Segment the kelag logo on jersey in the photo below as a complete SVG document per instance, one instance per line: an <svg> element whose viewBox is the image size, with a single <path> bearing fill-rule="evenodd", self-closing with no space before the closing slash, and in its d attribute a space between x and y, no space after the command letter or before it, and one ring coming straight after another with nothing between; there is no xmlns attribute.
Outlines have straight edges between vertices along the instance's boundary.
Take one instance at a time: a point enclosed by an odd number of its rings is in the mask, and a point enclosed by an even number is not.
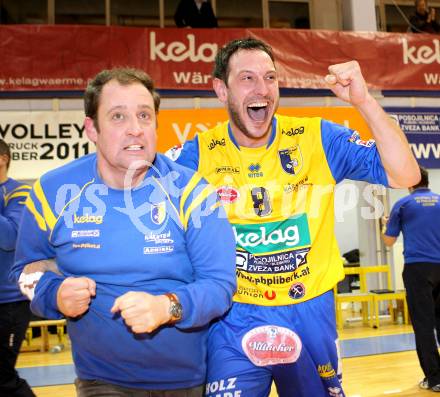
<svg viewBox="0 0 440 397"><path fill-rule="evenodd" d="M233 225L233 228L236 240L237 248L242 251L246 251L252 254L264 254L276 252L284 248L306 247L310 247L310 234L306 213L277 222L270 222L266 223L242 225L238 224Z"/></svg>
<svg viewBox="0 0 440 397"><path fill-rule="evenodd" d="M281 150L278 151L279 156L282 168L286 173L290 174L295 175L299 173L303 165L303 160L301 151L299 145Z"/></svg>

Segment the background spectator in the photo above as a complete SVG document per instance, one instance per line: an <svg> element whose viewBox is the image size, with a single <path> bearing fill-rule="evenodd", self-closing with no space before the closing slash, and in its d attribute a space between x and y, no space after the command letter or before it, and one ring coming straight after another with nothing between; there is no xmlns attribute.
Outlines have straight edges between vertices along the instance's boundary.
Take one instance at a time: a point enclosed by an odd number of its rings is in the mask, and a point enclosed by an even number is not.
<svg viewBox="0 0 440 397"><path fill-rule="evenodd" d="M209 0L181 0L176 10L174 17L175 22L178 27L207 28L211 28L218 27L217 19L213 11L211 3Z"/></svg>
<svg viewBox="0 0 440 397"><path fill-rule="evenodd" d="M16 397L29 397L35 395L25 380L21 379L15 369L18 354L28 326L30 315L29 302L21 293L17 285L8 280L9 272L13 264L18 226L21 216L25 199L28 194L30 187L19 182L7 176L11 156L9 147L4 140L0 139L0 266L0 371L0 396Z"/></svg>
<svg viewBox="0 0 440 397"><path fill-rule="evenodd" d="M410 31L414 33L436 33L440 32L440 26L436 20L436 11L434 7L429 8L428 4L428 0L415 0L415 13L410 18L411 27L410 25Z"/></svg>

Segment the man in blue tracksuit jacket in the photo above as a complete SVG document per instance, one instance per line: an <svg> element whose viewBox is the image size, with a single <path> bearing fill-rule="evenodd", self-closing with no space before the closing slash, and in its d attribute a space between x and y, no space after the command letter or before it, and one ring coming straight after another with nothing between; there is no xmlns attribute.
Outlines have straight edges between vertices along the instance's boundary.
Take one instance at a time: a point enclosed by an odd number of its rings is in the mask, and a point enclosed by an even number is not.
<svg viewBox="0 0 440 397"><path fill-rule="evenodd" d="M7 176L11 157L10 150L6 142L0 139L0 358L0 396L21 397L35 396L25 380L21 379L15 369L16 360L30 319L29 303L27 298L22 295L17 285L8 279L9 272L13 264L18 226L24 206L24 202L29 192L30 187Z"/></svg>
<svg viewBox="0 0 440 397"><path fill-rule="evenodd" d="M158 396L202 396L206 372L206 340L209 322L228 310L235 288L235 243L232 229L213 189L198 173L178 165L156 152L156 117L159 101L151 80L144 72L126 68L100 72L88 86L85 96L85 128L89 138L96 144L97 153L83 157L44 175L35 184L27 202L17 246L16 263L12 274L15 279L37 278L34 271L22 271L28 263L54 257L60 274L48 271L39 279L31 305L32 311L41 316L51 318L67 317L73 356L77 374L76 387L79 396L144 396L147 390Z"/></svg>
<svg viewBox="0 0 440 397"><path fill-rule="evenodd" d="M392 208L388 222L384 227L382 239L387 246L393 245L402 231L404 250L404 269L402 274L407 296L408 307L414 330L416 342L416 349L421 367L425 376L418 386L423 389L430 389L435 392L440 392L440 357L437 346L437 341L440 341L440 230L439 226L440 216L440 195L433 192L428 188L429 184L428 171L420 166L421 180L417 185L409 188L410 194L397 201Z"/></svg>

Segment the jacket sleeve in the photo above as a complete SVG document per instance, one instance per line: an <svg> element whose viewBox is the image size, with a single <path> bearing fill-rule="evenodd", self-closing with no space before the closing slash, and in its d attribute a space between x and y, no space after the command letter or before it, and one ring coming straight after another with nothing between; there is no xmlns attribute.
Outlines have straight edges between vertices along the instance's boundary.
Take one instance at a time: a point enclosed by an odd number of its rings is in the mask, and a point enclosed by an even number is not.
<svg viewBox="0 0 440 397"><path fill-rule="evenodd" d="M217 195L210 185L206 185L206 189L200 195L206 194L207 190L211 192L200 204L194 207L188 220L186 235L186 241L188 254L194 269L194 282L178 288L175 292L181 302L183 310L183 318L176 326L183 329L206 325L213 319L222 315L230 306L232 302L232 297L236 289L235 262L235 238L225 212L218 199Z"/></svg>
<svg viewBox="0 0 440 397"><path fill-rule="evenodd" d="M25 200L29 192L29 186L24 185L17 189L16 189L8 195L4 197L3 210L0 214L0 249L6 251L13 251L15 248L17 237L18 229L24 205Z"/></svg>
<svg viewBox="0 0 440 397"><path fill-rule="evenodd" d="M49 225L44 216L43 205L33 189L27 200L18 234L16 250L15 262L11 271L10 276L11 281L17 282L25 266L30 263L44 259L56 258L56 254L54 248L50 242L50 235L51 231ZM56 275L51 272L46 272L39 280L35 291L35 295L31 303L31 309L38 315L42 317L56 319L62 317L62 313L58 312L56 301L56 292L64 277Z"/></svg>

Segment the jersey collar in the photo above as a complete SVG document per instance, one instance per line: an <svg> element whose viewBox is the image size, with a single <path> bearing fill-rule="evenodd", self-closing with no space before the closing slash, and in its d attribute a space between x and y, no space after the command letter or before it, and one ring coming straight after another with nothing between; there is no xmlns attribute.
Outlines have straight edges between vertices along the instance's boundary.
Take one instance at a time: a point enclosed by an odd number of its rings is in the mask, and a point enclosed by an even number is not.
<svg viewBox="0 0 440 397"><path fill-rule="evenodd" d="M277 120L275 116L274 116L272 120L271 134L268 142L266 148L270 148L269 147L273 142L275 138L276 134ZM240 147L237 142L232 132L232 130L229 121L228 126L228 133L229 137L232 142L237 148L240 151Z"/></svg>
<svg viewBox="0 0 440 397"><path fill-rule="evenodd" d="M421 188L417 188L412 191L411 194L416 193L428 192L431 190L427 187L419 187Z"/></svg>

